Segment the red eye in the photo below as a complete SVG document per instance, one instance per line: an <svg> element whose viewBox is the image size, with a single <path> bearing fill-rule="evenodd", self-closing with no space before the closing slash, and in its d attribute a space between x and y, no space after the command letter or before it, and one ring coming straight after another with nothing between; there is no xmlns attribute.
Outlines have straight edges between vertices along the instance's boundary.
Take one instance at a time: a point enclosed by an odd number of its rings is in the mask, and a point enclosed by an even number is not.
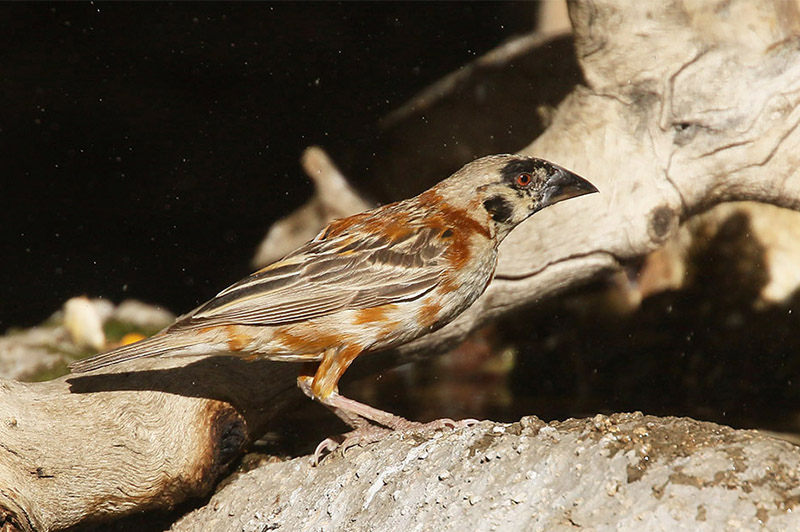
<svg viewBox="0 0 800 532"><path fill-rule="evenodd" d="M527 173L520 173L516 178L516 184L522 187L526 187L531 184L532 178L531 174Z"/></svg>

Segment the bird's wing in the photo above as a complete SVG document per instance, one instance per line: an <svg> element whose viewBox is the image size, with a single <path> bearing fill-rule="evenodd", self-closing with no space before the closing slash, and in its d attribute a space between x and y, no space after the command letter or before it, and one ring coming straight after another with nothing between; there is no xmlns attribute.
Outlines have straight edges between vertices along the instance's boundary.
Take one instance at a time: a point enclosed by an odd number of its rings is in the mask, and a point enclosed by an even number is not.
<svg viewBox="0 0 800 532"><path fill-rule="evenodd" d="M315 239L285 258L255 273L219 293L216 297L197 309L176 325L196 327L229 324L272 326L316 318L347 309L365 308L417 299L437 286L440 280L446 244L434 228L418 228L399 240L391 241L375 236L359 239L343 235L327 239Z"/></svg>

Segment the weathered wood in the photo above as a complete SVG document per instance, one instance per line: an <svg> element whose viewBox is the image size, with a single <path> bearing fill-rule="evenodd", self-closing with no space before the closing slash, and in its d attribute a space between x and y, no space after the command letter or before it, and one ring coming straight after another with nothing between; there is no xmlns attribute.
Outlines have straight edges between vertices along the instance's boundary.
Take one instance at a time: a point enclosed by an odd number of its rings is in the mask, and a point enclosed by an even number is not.
<svg viewBox="0 0 800 532"><path fill-rule="evenodd" d="M685 219L723 201L754 200L800 210L800 13L794 2L624 2L587 0L570 3L578 57L589 86L577 88L557 109L551 127L521 152L548 158L592 179L601 193L553 207L522 224L502 243L496 278L482 298L450 325L403 348L406 353L452 344L471 330L505 312L585 281L649 253L665 242Z"/></svg>
<svg viewBox="0 0 800 532"><path fill-rule="evenodd" d="M423 437L391 436L377 444L332 455L313 469L305 458L266 465L238 477L213 496L208 505L187 515L172 527L172 532L259 532L265 530L361 531L384 530L490 531L544 531L609 530L628 532L647 530L672 531L762 530L775 532L800 529L798 472L800 453L795 446L757 434L681 418L659 418L637 414L620 414L546 424L533 417L511 424L481 423L474 427Z"/></svg>
<svg viewBox="0 0 800 532"><path fill-rule="evenodd" d="M248 443L265 432L265 423L289 402L301 396L295 389L296 368L289 364L261 362L248 363L228 356L202 359L144 360L104 374L69 376L42 383L22 383L9 380L0 380L0 507L3 511L5 530L41 531L62 529L89 520L111 518L146 509L167 509L186 499L206 494Z"/></svg>
<svg viewBox="0 0 800 532"><path fill-rule="evenodd" d="M800 209L800 49L798 42L800 19L796 3L741 0L718 2L624 2L584 0L570 4L578 56L587 84L576 89L558 108L547 131L522 151L547 158L590 178L602 193L559 205L537 215L514 231L502 246L497 275L484 296L453 324L400 350L406 353L434 351L457 341L488 320L616 268L657 248L689 217L725 200L755 200ZM229 358L140 360L106 374L64 378L39 385L0 381L0 513L8 530L54 530L102 516L110 518L140 509L171 506L191 495L205 493L246 442L262 432L284 401L296 396L292 364L248 363ZM319 511L318 501L303 499L302 484L281 482L269 497ZM403 462L396 455L386 454L359 475L371 475ZM794 451L780 446L778 460L795 463ZM592 463L600 471L612 456L597 454ZM326 486L338 491L349 477ZM298 529L296 522L281 521L287 529ZM477 497L486 492L486 485L472 490ZM788 504L797 496L786 491ZM544 458L535 467L547 467Z"/></svg>

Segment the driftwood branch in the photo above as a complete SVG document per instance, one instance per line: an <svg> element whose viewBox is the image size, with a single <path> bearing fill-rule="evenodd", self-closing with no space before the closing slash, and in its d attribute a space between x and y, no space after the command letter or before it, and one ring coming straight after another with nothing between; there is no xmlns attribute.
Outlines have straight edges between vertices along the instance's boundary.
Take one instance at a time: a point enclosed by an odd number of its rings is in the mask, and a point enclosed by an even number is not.
<svg viewBox="0 0 800 532"><path fill-rule="evenodd" d="M229 357L213 359L161 361L150 360L125 368L132 371L89 376L59 378L42 384L0 380L0 501L2 530L60 530L88 520L101 520L147 509L167 509L189 498L206 494L253 437L266 431L265 423L295 396L296 369L290 365L261 362L248 363Z"/></svg>
<svg viewBox="0 0 800 532"><path fill-rule="evenodd" d="M487 320L612 270L657 248L688 218L726 200L755 200L800 209L800 54L797 7L795 3L758 1L629 3L586 0L570 4L577 54L587 84L573 90L553 114L551 127L523 151L550 159L588 177L602 193L539 213L513 232L502 247L497 275L484 296L455 323L402 349L405 353L434 351L459 340ZM64 378L37 384L0 381L0 521L7 530L56 530L98 518L112 518L143 509L170 507L187 498L208 492L228 465L296 396L293 365L219 358L140 360L104 374ZM490 487L507 476L502 469L483 478L446 457L457 443L470 460L494 446L494 433L483 427L421 445L394 440L365 454L361 465L339 460L342 474L331 476L331 469L309 470L304 461L275 465L266 474L274 483L247 488L270 499L255 522L269 524L279 520L288 530L324 524L326 514L372 513L380 505L388 523L411 523L391 513L393 506L411 511L435 500L395 502L413 491L389 490L381 483L419 463L402 459L424 450L440 476L458 484L459 502L443 499L443 507L459 513L466 502L488 513L503 505L528 511L530 527L541 512L539 489L577 489L578 475L562 486L559 473L547 470L555 463L583 464L593 472L589 494L561 499L561 505L575 507L558 525L593 523L589 495L623 489L630 504L656 513L675 497L727 497L712 469L697 470L705 459L727 456L737 471L739 449L756 479L770 477L757 465L775 457L782 470L797 470L796 450L760 438L751 448L749 436L716 427L692 425L687 430L731 435L707 446L710 456L692 448L688 438L678 448L687 452L664 459L664 471L646 470L637 484L635 446L616 453L602 429L594 441L585 422L575 422L577 434L566 424L551 431L521 427L519 435L507 433L497 440L509 456L524 434L537 444L531 461L520 467L532 473L501 496ZM793 506L796 483L776 484L746 500L753 512ZM360 476L361 504L339 511L335 496L322 498L303 487L312 476L320 489L333 493ZM696 519L721 524L726 505L703 502L694 506ZM252 510L233 488L231 499L217 506L240 504L241 517ZM323 521L292 521L288 518L305 509ZM769 513L771 522L788 526L785 514ZM627 431L651 429L634 420ZM577 460L573 444L590 451ZM555 444L562 435L573 443L562 448ZM627 506L631 521L644 516ZM460 483L473 480L472 494ZM182 526L196 530L191 517ZM602 501L623 504L610 495Z"/></svg>
<svg viewBox="0 0 800 532"><path fill-rule="evenodd" d="M792 2L672 2L627 4L611 1L575 1L571 6L577 52L588 86L577 88L557 109L551 127L521 152L550 159L592 179L602 193L543 211L516 229L502 245L496 277L485 294L454 323L405 347L409 353L450 344L489 319L592 278L649 253L667 241L687 218L723 201L754 200L800 210L800 12Z"/></svg>

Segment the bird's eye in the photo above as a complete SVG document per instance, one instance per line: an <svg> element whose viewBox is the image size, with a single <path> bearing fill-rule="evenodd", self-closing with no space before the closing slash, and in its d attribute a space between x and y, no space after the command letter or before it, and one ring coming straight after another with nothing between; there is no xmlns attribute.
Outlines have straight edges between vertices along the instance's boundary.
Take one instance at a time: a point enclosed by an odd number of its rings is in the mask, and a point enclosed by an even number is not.
<svg viewBox="0 0 800 532"><path fill-rule="evenodd" d="M516 185L523 187L527 187L532 181L532 177L530 173L520 173L516 178Z"/></svg>

